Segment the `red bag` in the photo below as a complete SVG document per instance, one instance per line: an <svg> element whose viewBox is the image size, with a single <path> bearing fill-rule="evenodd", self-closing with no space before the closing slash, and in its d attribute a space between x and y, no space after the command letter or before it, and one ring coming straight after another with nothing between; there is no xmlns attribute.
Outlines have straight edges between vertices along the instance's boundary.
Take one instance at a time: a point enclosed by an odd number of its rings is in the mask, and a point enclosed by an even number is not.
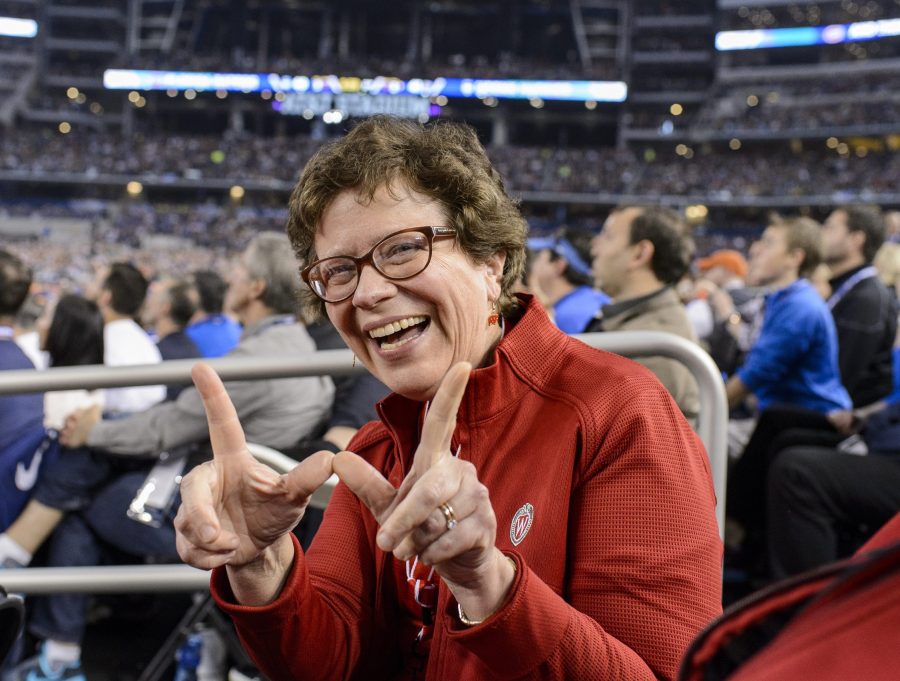
<svg viewBox="0 0 900 681"><path fill-rule="evenodd" d="M679 676L680 681L851 681L895 681L900 678L900 517L899 513L850 559L829 565L771 586L735 604L698 636L687 651Z"/></svg>

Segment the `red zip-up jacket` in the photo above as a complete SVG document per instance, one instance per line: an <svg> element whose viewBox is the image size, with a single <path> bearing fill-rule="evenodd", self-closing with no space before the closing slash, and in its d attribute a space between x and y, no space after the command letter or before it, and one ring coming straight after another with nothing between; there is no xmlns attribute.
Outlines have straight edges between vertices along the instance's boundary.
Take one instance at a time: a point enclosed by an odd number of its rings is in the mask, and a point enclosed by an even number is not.
<svg viewBox="0 0 900 681"><path fill-rule="evenodd" d="M651 372L626 359L588 347L555 329L536 302L528 299L525 313L500 342L493 365L473 371L459 411L452 449L474 463L491 496L498 523L497 546L517 562L516 578L506 603L482 624L468 628L458 620L455 601L446 587L440 588L433 636L424 676L427 681L494 679L650 680L675 678L683 651L704 625L721 612L721 547L714 512L715 500L706 452L671 398ZM410 652L418 624L409 602L404 565L375 546L375 518L344 485L338 485L307 556L296 546L297 558L280 596L268 606L236 606L223 568L214 571L211 588L218 604L232 616L243 642L260 668L272 681L361 679L384 680L415 678ZM349 447L367 459L397 487L411 466L424 406L393 393L379 405L382 421L365 426Z"/></svg>

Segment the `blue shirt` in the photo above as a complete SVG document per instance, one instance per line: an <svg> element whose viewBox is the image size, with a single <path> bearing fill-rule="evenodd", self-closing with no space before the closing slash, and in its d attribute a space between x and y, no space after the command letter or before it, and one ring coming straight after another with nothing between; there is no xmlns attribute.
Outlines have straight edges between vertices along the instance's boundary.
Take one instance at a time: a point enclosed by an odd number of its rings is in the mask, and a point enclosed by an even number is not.
<svg viewBox="0 0 900 681"><path fill-rule="evenodd" d="M202 356L196 345L187 334L181 331L175 331L156 343L163 361L200 358ZM188 384L166 385L166 401L174 401Z"/></svg>
<svg viewBox="0 0 900 681"><path fill-rule="evenodd" d="M740 379L756 396L761 410L774 405L782 404L799 406L822 413L851 408L852 404L849 395L841 383L838 361L838 345L835 324L826 304L811 284L806 279L800 279L786 287L767 295L765 301L763 323L758 339L748 355L746 363L736 372Z"/></svg>
<svg viewBox="0 0 900 681"><path fill-rule="evenodd" d="M22 394L0 396L0 531L4 531L13 522L27 502L37 478L38 467L43 462L34 455L46 435L43 426L43 395L39 393ZM34 370L34 366L21 349L12 339L0 339L0 370Z"/></svg>
<svg viewBox="0 0 900 681"><path fill-rule="evenodd" d="M554 316L557 327L564 332L570 334L575 334L584 332L587 326L594 317L602 305L610 302L610 298L605 294L588 286L579 286L558 300L554 305Z"/></svg>
<svg viewBox="0 0 900 681"><path fill-rule="evenodd" d="M228 316L221 314L215 314L207 317L200 321L190 325L184 331L195 344L204 358L214 358L224 356L238 345L241 334L241 328L239 324Z"/></svg>

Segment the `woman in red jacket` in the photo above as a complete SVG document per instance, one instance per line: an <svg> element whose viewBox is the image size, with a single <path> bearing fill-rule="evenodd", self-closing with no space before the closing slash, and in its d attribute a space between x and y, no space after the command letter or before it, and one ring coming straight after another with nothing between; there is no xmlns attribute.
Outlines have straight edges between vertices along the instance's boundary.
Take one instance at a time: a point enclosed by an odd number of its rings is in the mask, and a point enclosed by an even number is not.
<svg viewBox="0 0 900 681"><path fill-rule="evenodd" d="M230 613L249 652L270 679L673 679L687 642L720 610L720 546L714 515L714 498L706 454L672 400L651 373L627 360L592 349L554 329L537 302L511 292L522 271L527 227L471 129L443 122L430 127L379 116L364 122L310 160L292 196L289 231L316 309L327 314L355 355L394 392L379 404L380 420L361 429L345 453L317 453L282 477L253 461L221 383L207 366L194 371L207 408L215 457L182 482L183 504L177 520L179 552L188 564L214 569L211 589L221 607ZM305 555L291 534L311 495L335 471L341 479L310 550Z"/></svg>

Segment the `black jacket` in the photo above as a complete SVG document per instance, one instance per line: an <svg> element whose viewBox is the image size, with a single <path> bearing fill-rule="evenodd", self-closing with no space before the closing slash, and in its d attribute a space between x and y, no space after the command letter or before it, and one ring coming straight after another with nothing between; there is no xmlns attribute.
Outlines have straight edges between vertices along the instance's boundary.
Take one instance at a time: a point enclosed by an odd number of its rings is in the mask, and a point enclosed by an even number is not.
<svg viewBox="0 0 900 681"><path fill-rule="evenodd" d="M897 330L897 302L895 297L877 277L870 277L859 282L842 297L832 310L837 330L839 349L839 364L843 384L849 393L855 407L860 407L882 399L892 391L892 351ZM841 285L861 268L857 268L831 281L832 290L837 291Z"/></svg>

